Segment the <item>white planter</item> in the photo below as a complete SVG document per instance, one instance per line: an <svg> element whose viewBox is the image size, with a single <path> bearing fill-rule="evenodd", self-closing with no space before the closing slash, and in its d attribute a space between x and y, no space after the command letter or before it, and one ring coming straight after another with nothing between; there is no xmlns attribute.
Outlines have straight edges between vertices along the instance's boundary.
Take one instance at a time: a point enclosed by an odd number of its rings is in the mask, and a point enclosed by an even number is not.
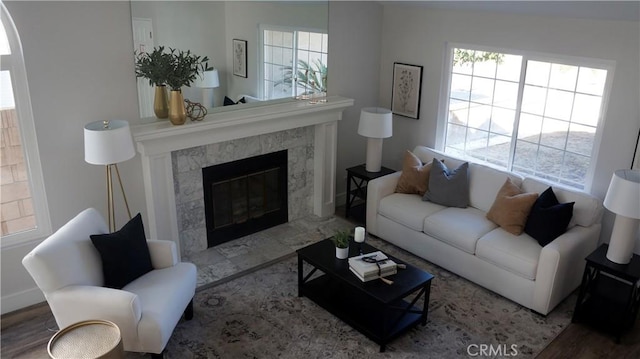
<svg viewBox="0 0 640 359"><path fill-rule="evenodd" d="M349 250L349 248L340 248L336 247L336 258L340 259L344 259L348 258Z"/></svg>

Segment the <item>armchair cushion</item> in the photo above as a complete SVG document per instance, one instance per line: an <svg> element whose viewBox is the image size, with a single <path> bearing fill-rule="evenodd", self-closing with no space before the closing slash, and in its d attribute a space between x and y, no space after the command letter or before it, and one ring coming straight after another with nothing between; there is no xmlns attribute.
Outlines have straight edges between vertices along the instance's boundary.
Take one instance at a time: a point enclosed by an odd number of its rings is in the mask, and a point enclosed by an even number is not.
<svg viewBox="0 0 640 359"><path fill-rule="evenodd" d="M153 270L153 268L140 213L138 213L135 217L122 227L119 231L109 234L94 234L90 236L92 242L100 254L104 276L104 286L111 288L120 289L132 281Z"/></svg>

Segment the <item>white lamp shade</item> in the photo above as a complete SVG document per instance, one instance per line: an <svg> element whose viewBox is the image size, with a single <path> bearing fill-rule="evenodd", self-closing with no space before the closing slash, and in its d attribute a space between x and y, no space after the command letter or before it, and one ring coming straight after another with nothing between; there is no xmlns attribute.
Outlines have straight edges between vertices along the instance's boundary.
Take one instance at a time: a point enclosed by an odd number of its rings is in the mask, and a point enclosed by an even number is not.
<svg viewBox="0 0 640 359"><path fill-rule="evenodd" d="M201 77L199 76L195 82L195 87L202 88L215 88L219 87L219 80L218 73L217 69L209 71L205 71Z"/></svg>
<svg viewBox="0 0 640 359"><path fill-rule="evenodd" d="M85 161L92 164L101 165L106 165L113 164L125 161L135 156L135 152L129 125L128 121L120 120L112 120L107 122L106 127L104 121L98 121L87 124L84 128Z"/></svg>
<svg viewBox="0 0 640 359"><path fill-rule="evenodd" d="M608 209L616 214L630 218L640 219L640 170L616 170L613 175L603 204Z"/></svg>
<svg viewBox="0 0 640 359"><path fill-rule="evenodd" d="M368 108L362 108L358 129L358 134L359 134L365 137L374 138L387 138L392 136L392 114L390 110L382 108L372 107Z"/></svg>

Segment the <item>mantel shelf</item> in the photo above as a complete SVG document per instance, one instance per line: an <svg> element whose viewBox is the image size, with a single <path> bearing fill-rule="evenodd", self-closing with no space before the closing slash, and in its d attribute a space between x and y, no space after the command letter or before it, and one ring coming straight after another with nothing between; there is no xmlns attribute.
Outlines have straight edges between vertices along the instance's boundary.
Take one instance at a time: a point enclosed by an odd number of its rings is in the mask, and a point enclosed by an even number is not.
<svg viewBox="0 0 640 359"><path fill-rule="evenodd" d="M163 153L196 146L294 128L309 126L327 122L326 114L334 112L340 113L346 108L354 105L354 100L338 96L329 96L326 102L312 104L308 101L298 100L293 100L253 106L249 105L236 105L232 111L223 108L208 114L203 121L188 121L184 125L174 126L167 120L159 120L155 118L146 118L131 122L131 130L139 152L148 155Z"/></svg>

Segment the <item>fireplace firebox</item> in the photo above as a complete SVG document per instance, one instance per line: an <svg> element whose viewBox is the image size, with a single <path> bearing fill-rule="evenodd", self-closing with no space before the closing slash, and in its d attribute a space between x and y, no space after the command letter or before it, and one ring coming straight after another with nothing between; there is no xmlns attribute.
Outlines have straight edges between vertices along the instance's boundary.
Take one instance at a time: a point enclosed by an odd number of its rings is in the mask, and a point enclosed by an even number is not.
<svg viewBox="0 0 640 359"><path fill-rule="evenodd" d="M287 150L267 154L207 167L202 169L205 206L205 217L207 233L207 243L210 247L269 228L288 221L287 166L288 161Z"/></svg>

